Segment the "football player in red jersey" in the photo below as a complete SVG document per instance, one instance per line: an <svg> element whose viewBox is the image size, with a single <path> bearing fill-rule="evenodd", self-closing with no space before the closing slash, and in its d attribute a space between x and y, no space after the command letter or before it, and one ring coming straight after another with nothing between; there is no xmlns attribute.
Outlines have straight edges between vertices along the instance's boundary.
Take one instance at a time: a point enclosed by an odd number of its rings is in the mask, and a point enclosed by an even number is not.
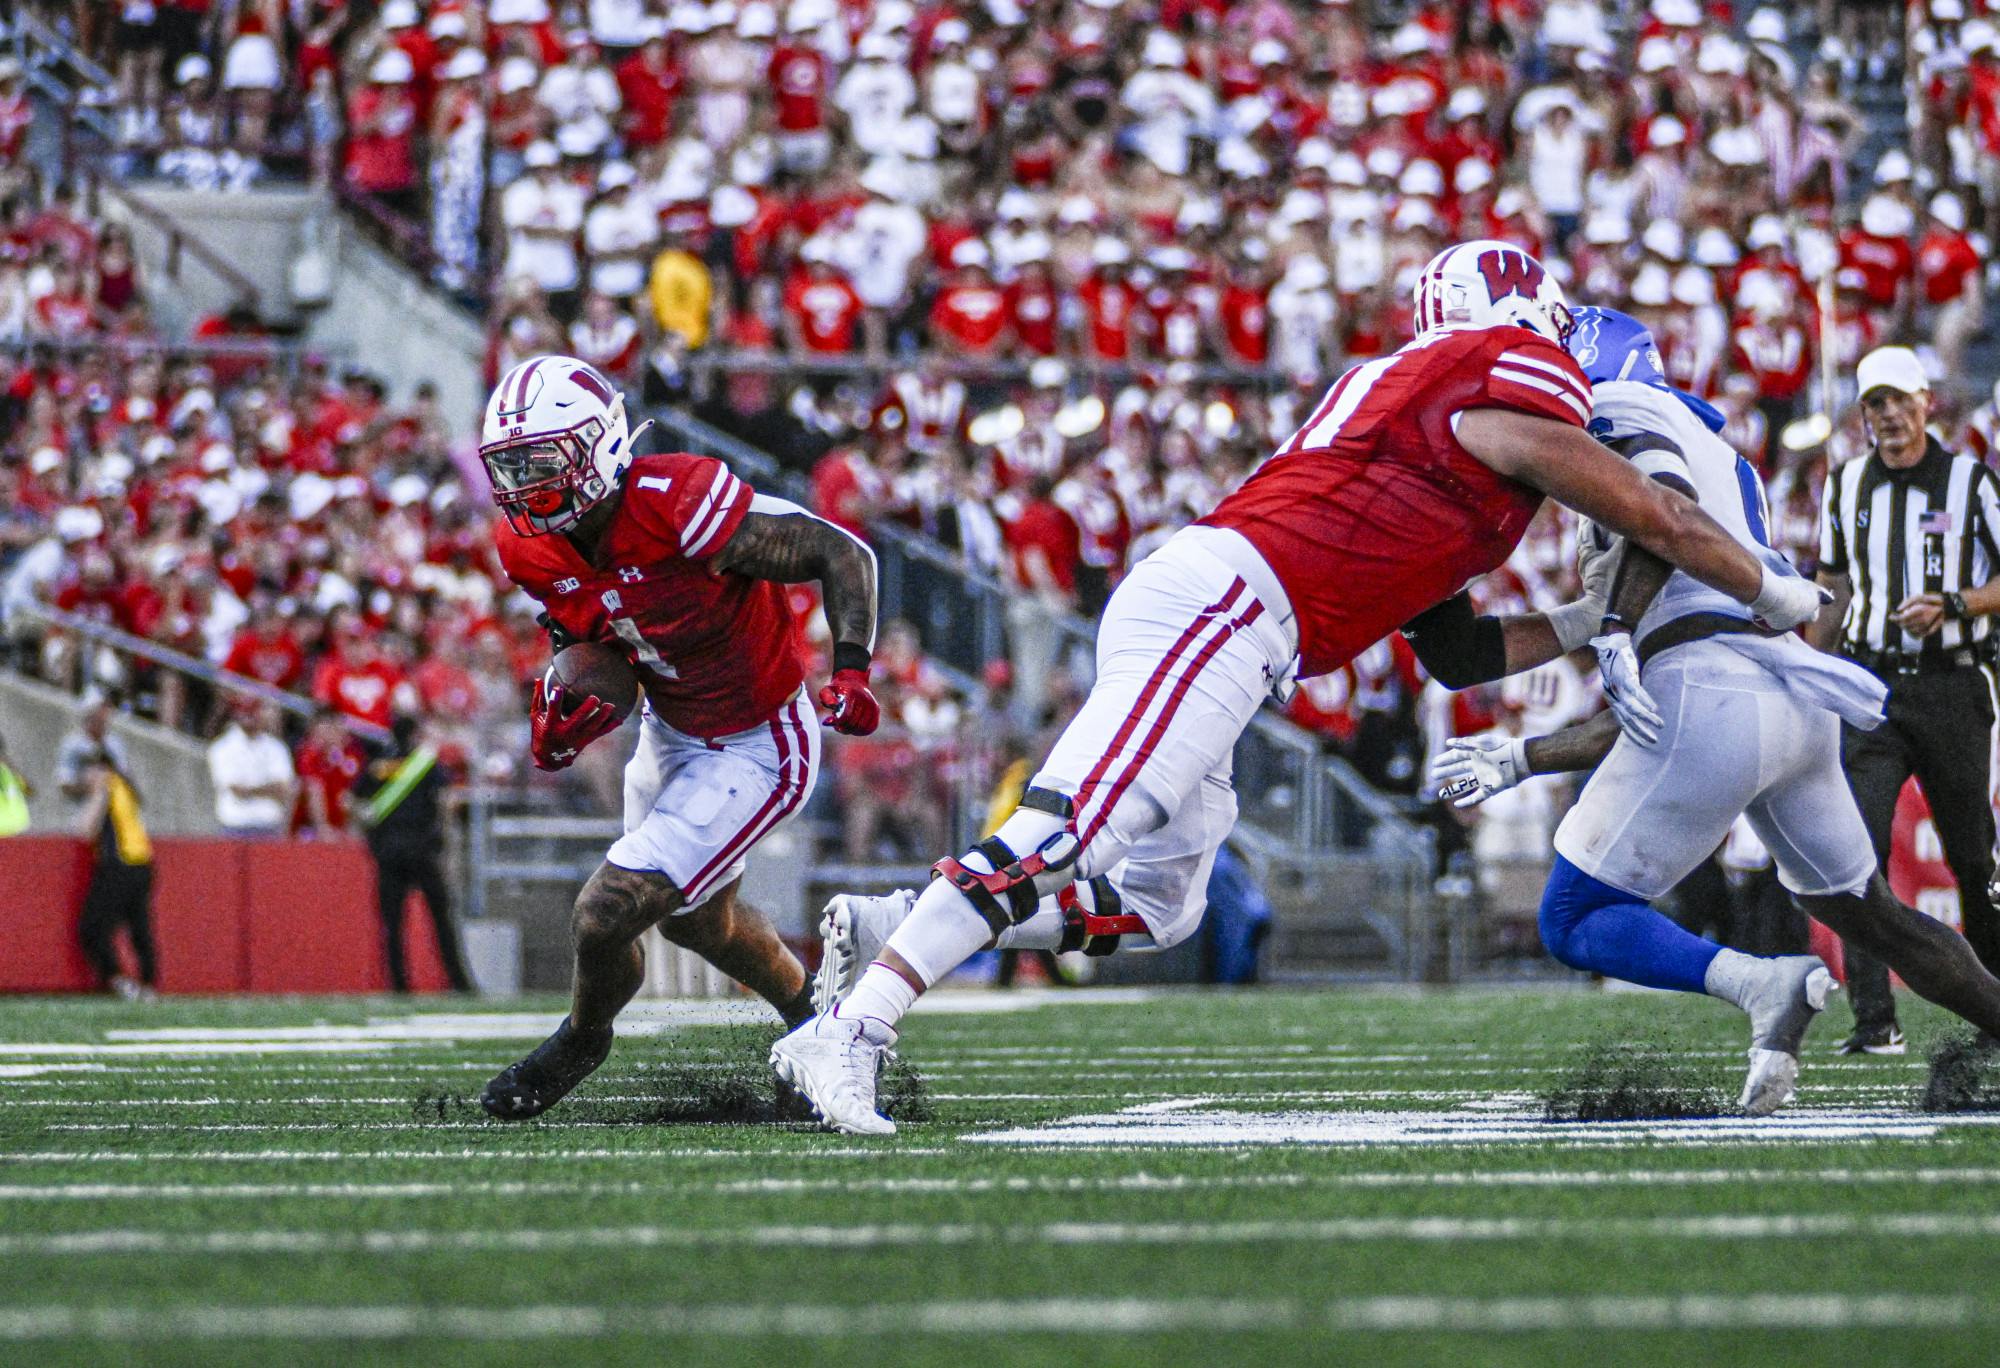
<svg viewBox="0 0 2000 1368"><path fill-rule="evenodd" d="M571 1013L548 1041L491 1080L480 1100L490 1114L505 1119L533 1118L569 1092L609 1055L615 1017L643 982L642 932L653 926L767 999L790 1025L811 1016L806 971L764 918L735 899L746 856L761 839L805 804L820 763L819 725L806 690L799 626L784 585L817 580L834 643L832 679L816 696L836 731L866 736L880 721L868 674L876 623L875 564L862 541L784 500L755 493L716 459L680 454L634 456L621 396L601 374L573 357L543 356L520 363L503 378L486 408L481 451L502 516L493 529L502 565L515 583L543 606L554 646L592 640L621 647L641 681L645 703L638 747L625 772L624 833L577 896L573 911L574 975ZM560 769L617 724L612 706L596 697L573 699L547 677L536 685L531 720L534 763L544 770Z"/></svg>
<svg viewBox="0 0 2000 1368"><path fill-rule="evenodd" d="M1213 854L1236 820L1230 768L1235 741L1267 696L1286 693L1294 676L1324 674L1506 560L1546 495L1555 498L1743 603L1771 627L1788 628L1816 616L1822 595L1811 582L1767 568L1687 498L1652 481L1590 437L1591 385L1561 344L1571 325L1560 287L1534 258L1512 244L1482 240L1450 249L1428 263L1416 282L1417 337L1400 351L1349 370L1281 450L1201 522L1178 533L1121 582L1100 622L1095 685L1005 825L969 853L942 861L921 896L836 897L821 926L827 952L817 997L836 1004L776 1043L772 1063L836 1130L878 1135L895 1129L873 1106L877 1063L914 998L982 946L1100 950L1120 934L1170 947L1198 926ZM1537 625L1568 648L1593 636L1602 605Z"/></svg>

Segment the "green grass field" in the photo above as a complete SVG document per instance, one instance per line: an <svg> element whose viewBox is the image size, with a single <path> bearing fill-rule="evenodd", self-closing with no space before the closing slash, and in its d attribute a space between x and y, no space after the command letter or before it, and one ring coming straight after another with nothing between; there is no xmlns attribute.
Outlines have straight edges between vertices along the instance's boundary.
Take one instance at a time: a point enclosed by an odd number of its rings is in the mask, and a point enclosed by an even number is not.
<svg viewBox="0 0 2000 1368"><path fill-rule="evenodd" d="M893 1141L863 1142L768 1122L670 1120L746 1107L770 1032L733 1004L640 1004L609 1065L543 1122L503 1127L467 1105L487 1076L542 1035L555 1002L473 1007L359 1000L0 1003L0 1362L531 1362L948 1364L1303 1362L1506 1364L1992 1364L2000 1325L2000 1115L1923 1113L1924 1045L1948 1029L1942 1016L1906 1005L1915 1048L1906 1060L1838 1060L1844 1005L1816 1030L1800 1100L1780 1118L1553 1124L1542 1102L1607 1041L1639 1042L1675 1060L1682 1094L1735 1096L1742 1045L1734 1014L1711 1002L1644 994L1515 990L1466 992L944 994L908 1023L902 1052L925 1079L914 1120Z"/></svg>

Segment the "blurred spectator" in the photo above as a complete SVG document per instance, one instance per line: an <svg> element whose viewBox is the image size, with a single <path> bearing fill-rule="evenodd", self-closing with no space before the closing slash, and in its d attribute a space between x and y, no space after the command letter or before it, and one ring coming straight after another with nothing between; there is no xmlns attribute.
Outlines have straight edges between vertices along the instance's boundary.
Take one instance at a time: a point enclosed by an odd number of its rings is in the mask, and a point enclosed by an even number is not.
<svg viewBox="0 0 2000 1368"><path fill-rule="evenodd" d="M287 833L296 793L296 776L290 750L276 732L276 708L262 699L246 699L235 705L233 722L208 748L207 762L215 799L216 820L226 835L239 836L274 836Z"/></svg>
<svg viewBox="0 0 2000 1368"><path fill-rule="evenodd" d="M34 795L33 787L12 765L7 755L4 738L0 738L0 838L18 835L28 830L30 822L29 801Z"/></svg>
<svg viewBox="0 0 2000 1368"><path fill-rule="evenodd" d="M407 53L393 48L376 58L369 68L366 83L354 92L349 101L345 177L350 189L378 198L401 214L413 215L418 208L416 155L419 126L418 104L411 88L415 72Z"/></svg>
<svg viewBox="0 0 2000 1368"><path fill-rule="evenodd" d="M349 731L341 714L329 708L316 716L298 753L295 769L299 786L299 802L294 821L297 834L330 837L350 829L350 794L368 757Z"/></svg>
<svg viewBox="0 0 2000 1368"><path fill-rule="evenodd" d="M130 778L130 763L122 742L109 730L115 707L108 695L100 691L84 697L77 728L59 742L55 770L57 784L76 809L76 826L92 843L93 864L79 919L78 939L101 985L127 999L152 997L157 980L150 916L153 875L151 843L142 818L139 796ZM121 926L126 931L139 974L136 979L123 972L114 941Z"/></svg>
<svg viewBox="0 0 2000 1368"><path fill-rule="evenodd" d="M1235 845L1225 842L1216 852L1206 889L1207 905L1203 930L1204 982L1242 985L1258 983L1260 947L1272 928L1273 909Z"/></svg>

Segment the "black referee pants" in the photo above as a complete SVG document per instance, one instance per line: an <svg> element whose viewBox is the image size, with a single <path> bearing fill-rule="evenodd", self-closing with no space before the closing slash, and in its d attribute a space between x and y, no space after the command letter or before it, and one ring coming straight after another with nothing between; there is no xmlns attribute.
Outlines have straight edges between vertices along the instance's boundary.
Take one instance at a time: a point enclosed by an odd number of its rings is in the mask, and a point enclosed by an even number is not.
<svg viewBox="0 0 2000 1368"><path fill-rule="evenodd" d="M1902 786L1913 774L1926 796L1948 865L1957 884L1966 939L1989 971L2000 973L2000 920L1987 892L1994 865L1995 822L1989 796L1991 731L1994 721L1993 702L1984 670L1964 668L1938 673L1892 677L1885 724L1869 733L1843 726L1843 764L1883 872L1887 870L1894 813ZM1886 1027L1896 1020L1887 966L1850 943L1844 947L1850 993L1858 1031Z"/></svg>
<svg viewBox="0 0 2000 1368"><path fill-rule="evenodd" d="M420 891L432 922L443 967L452 990L461 993L473 991L463 964L457 930L451 914L448 886L435 852L392 847L373 851L377 864L378 902L383 931L385 955L392 990L400 994L410 992L404 954L403 935L407 896L412 891Z"/></svg>
<svg viewBox="0 0 2000 1368"><path fill-rule="evenodd" d="M78 935L84 953L101 985L107 985L122 972L115 944L116 932L122 927L127 931L142 983L152 987L156 982L156 961L150 918L153 865L130 865L100 851L93 870L79 918Z"/></svg>

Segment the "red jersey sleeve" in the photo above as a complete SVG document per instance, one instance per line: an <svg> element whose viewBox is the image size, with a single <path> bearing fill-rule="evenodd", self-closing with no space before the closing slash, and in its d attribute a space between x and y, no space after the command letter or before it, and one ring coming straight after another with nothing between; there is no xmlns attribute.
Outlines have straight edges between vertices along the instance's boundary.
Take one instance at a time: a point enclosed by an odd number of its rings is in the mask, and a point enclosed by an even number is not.
<svg viewBox="0 0 2000 1368"><path fill-rule="evenodd" d="M1578 365L1561 347L1526 329L1504 329L1505 339L1492 354L1491 365L1479 399L1466 407L1498 407L1547 418L1586 428L1592 412L1592 386Z"/></svg>
<svg viewBox="0 0 2000 1368"><path fill-rule="evenodd" d="M688 559L705 559L721 551L749 511L754 491L716 458L682 455L668 458L646 458L634 466L627 489L627 505L644 526L670 552Z"/></svg>

